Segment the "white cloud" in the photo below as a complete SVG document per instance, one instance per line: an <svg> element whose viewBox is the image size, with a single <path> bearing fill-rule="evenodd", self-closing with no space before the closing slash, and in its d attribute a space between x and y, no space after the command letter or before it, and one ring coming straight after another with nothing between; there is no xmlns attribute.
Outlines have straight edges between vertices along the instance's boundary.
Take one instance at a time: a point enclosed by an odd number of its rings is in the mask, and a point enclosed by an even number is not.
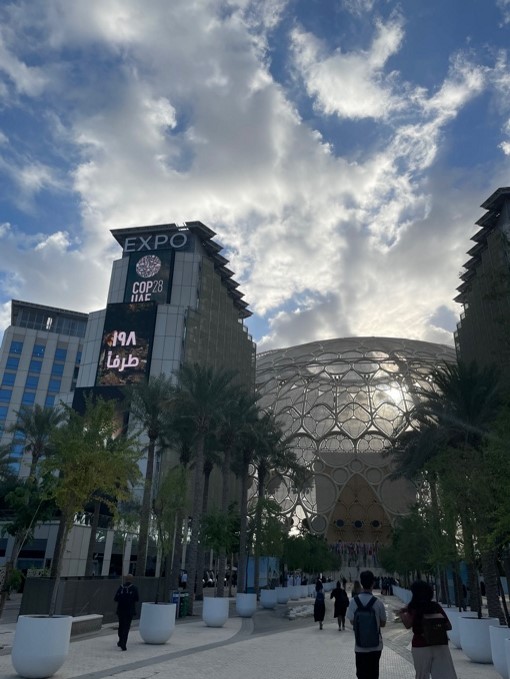
<svg viewBox="0 0 510 679"><path fill-rule="evenodd" d="M393 72L385 74L384 69L389 58L398 51L404 35L402 18L396 17L387 22L377 21L375 35L369 49L345 52L339 46L332 55L323 56L324 48L315 37L296 28L292 34L296 65L302 75L309 95L315 98L316 105L320 110L329 115L335 114L342 118L354 119L371 118L378 119L385 118L392 112L400 109L402 105L395 89Z"/></svg>
<svg viewBox="0 0 510 679"><path fill-rule="evenodd" d="M229 248L232 267L252 308L267 321L268 329L260 344L260 349L343 335L399 335L444 342L451 341L448 331L432 322L436 309L458 313L452 300L475 220L479 217L478 205L507 170L504 153L489 177L477 170L446 172L441 163L441 150L448 144L449 126L475 96L495 85L495 74L460 55L452 59L448 74L430 92L418 83L405 82L392 65L404 39L404 19L397 16L376 24L367 46L335 51L301 28L292 32L295 60L318 112L336 125L340 119L371 125L372 140L351 145L348 154L339 142L314 128L300 113L284 83L275 81L268 54L269 33L280 23L288 4L277 1L200 2L196 0L153 0L150 12L142 0L107 0L90 3L49 0L34 7L35 16L21 11L16 21L37 24L41 53L65 60L72 47L87 66L74 81L72 64L65 63L49 85L57 95L46 116L59 157L73 156L67 175L35 158L15 157L11 170L22 192L32 196L47 190L63 190L69 181L80 202L81 223L52 227L30 239L14 226L0 231L0 265L3 294L66 308L92 310L105 304L111 259L121 254L108 229L127 226L198 219L212 227ZM350 3L353 13L371 10L371 2ZM501 64L498 74L500 93L508 70Z"/></svg>

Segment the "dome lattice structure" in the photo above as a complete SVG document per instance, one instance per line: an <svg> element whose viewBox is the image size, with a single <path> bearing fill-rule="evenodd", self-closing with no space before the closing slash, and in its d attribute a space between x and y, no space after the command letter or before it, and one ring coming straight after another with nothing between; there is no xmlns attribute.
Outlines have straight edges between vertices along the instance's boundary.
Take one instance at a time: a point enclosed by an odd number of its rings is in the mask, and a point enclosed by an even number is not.
<svg viewBox="0 0 510 679"><path fill-rule="evenodd" d="M435 368L456 360L454 349L444 345L404 339L369 337L325 340L263 353L257 356L257 387L262 408L275 414L299 459L311 472L312 481L304 491L298 492L288 477L278 478L268 489L295 527L307 526L315 533L324 535L330 544L339 545L338 549L357 549L361 544L366 556L376 545L386 542L397 518L407 513L415 495L413 485L402 479L396 481L389 479L393 469L391 457L382 455L413 425L413 413L419 398L416 392L432 390L430 375Z"/></svg>

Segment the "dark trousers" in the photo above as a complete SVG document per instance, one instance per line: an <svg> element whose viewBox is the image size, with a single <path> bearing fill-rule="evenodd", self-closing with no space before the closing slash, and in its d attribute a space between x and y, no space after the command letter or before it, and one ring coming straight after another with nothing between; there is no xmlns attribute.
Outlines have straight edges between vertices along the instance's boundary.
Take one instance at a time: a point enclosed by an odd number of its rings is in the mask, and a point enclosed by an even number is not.
<svg viewBox="0 0 510 679"><path fill-rule="evenodd" d="M358 679L379 679L379 663L381 655L381 651L373 651L371 652L355 652L356 662L356 674Z"/></svg>
<svg viewBox="0 0 510 679"><path fill-rule="evenodd" d="M119 644L121 648L126 647L127 643L128 636L133 616L124 614L119 614L118 617L119 621L118 634L119 640Z"/></svg>

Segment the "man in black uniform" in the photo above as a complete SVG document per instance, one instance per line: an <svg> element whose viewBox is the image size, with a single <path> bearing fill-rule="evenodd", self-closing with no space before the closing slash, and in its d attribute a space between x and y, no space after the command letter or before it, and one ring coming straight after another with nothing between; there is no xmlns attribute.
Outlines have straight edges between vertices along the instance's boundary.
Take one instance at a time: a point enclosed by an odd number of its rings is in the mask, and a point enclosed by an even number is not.
<svg viewBox="0 0 510 679"><path fill-rule="evenodd" d="M115 595L114 600L117 604L117 614L119 622L118 633L119 640L117 644L123 651L127 651L127 640L132 620L136 612L136 604L139 599L138 589L133 583L133 574L127 574L124 579L124 584L119 587Z"/></svg>

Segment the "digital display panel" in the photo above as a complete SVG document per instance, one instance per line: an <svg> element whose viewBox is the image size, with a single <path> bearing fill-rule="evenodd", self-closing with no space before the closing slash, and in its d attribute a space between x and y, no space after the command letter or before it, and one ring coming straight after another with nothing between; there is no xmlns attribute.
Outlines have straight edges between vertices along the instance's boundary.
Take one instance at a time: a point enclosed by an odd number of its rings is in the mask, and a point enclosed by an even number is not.
<svg viewBox="0 0 510 679"><path fill-rule="evenodd" d="M124 298L124 303L136 303L155 302L161 304L169 303L174 259L174 250L164 250L159 252L143 253L135 253L130 255Z"/></svg>
<svg viewBox="0 0 510 679"><path fill-rule="evenodd" d="M136 303L132 304L112 304L107 306L95 386L122 386L142 382L148 377L149 372L157 309L157 305L153 303Z"/></svg>

